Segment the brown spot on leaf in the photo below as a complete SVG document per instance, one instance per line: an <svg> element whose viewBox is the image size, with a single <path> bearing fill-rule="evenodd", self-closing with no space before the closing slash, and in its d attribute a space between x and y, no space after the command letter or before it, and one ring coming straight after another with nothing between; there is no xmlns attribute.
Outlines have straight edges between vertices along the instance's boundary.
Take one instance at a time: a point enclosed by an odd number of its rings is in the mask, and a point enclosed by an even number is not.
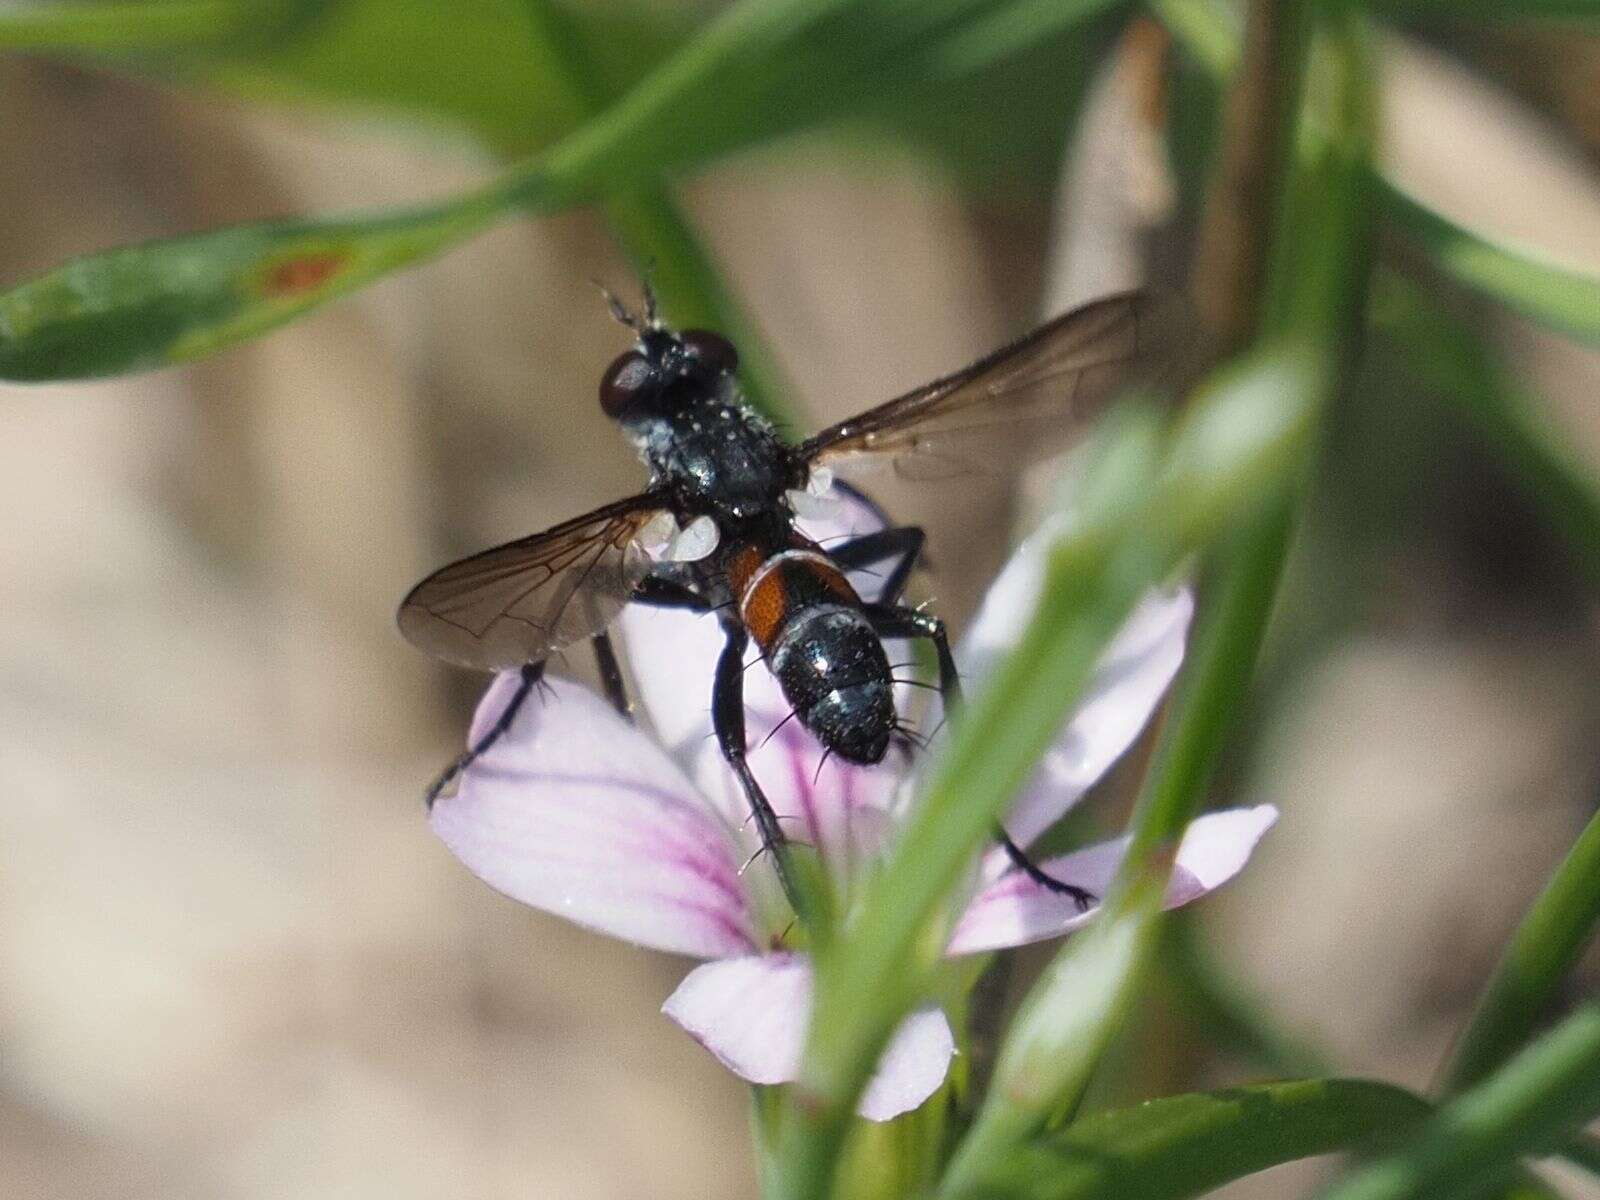
<svg viewBox="0 0 1600 1200"><path fill-rule="evenodd" d="M339 271L348 257L345 253L326 252L299 256L283 261L271 267L264 278L262 291L267 295L273 297L293 295L313 290L323 285Z"/></svg>

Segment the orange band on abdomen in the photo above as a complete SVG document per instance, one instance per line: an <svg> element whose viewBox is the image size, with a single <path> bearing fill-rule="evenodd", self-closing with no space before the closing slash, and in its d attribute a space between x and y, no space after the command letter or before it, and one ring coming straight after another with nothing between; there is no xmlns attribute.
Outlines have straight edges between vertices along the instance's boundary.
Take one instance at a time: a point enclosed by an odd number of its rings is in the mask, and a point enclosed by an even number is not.
<svg viewBox="0 0 1600 1200"><path fill-rule="evenodd" d="M741 584L739 607L741 619L753 638L766 650L770 648L793 613L819 603L859 605L859 598L842 573L826 555L810 550L786 550L768 558L742 580L732 581Z"/></svg>

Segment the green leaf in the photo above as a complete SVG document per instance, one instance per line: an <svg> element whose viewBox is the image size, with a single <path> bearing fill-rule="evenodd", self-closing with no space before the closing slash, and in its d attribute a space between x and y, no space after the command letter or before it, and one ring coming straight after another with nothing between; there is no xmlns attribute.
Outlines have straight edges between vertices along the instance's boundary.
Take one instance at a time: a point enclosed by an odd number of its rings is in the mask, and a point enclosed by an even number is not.
<svg viewBox="0 0 1600 1200"><path fill-rule="evenodd" d="M570 131L585 115L568 102L557 64L541 59L523 0L134 0L108 3L42 3L0 13L0 48L97 53L131 70L211 84L255 100L337 105L461 128L502 153L526 154ZM676 7L611 3L574 8L570 18L592 67L589 80L608 101L628 87L689 34L689 13Z"/></svg>
<svg viewBox="0 0 1600 1200"><path fill-rule="evenodd" d="M1456 23L1468 20L1501 21L1522 21L1532 19L1600 21L1600 0L1374 0L1373 8L1387 15L1407 19L1441 17Z"/></svg>
<svg viewBox="0 0 1600 1200"><path fill-rule="evenodd" d="M1156 1099L1135 1107L1099 1113L1081 1120L1057 1134L1027 1144L966 1187L941 1194L949 1200L1182 1200L1279 1164L1393 1137L1423 1121L1431 1109L1427 1102L1388 1084L1355 1080L1309 1079Z"/></svg>
<svg viewBox="0 0 1600 1200"><path fill-rule="evenodd" d="M577 127L588 114L571 100L560 63L544 57L523 0L320 0L316 17L289 36L221 48L218 52L177 62L190 76L256 100L333 104L463 128L500 154L521 155L540 149ZM686 13L672 6L586 5L572 11L573 26L594 66L588 78L608 101L672 50L690 32Z"/></svg>
<svg viewBox="0 0 1600 1200"><path fill-rule="evenodd" d="M1322 1200L1467 1200L1501 1185L1502 1174L1522 1156L1548 1153L1600 1111L1600 1007L1589 1003L1575 1012L1555 1029L1438 1111L1406 1147L1350 1174L1326 1191Z"/></svg>
<svg viewBox="0 0 1600 1200"><path fill-rule="evenodd" d="M1131 12L1126 2L1063 3L1059 0L1028 0L1001 4L937 38L922 51L907 49L889 75L905 77L905 86L890 86L872 103L872 124L880 124L933 156L988 201L1010 188L1026 196L1044 196L1054 187L1089 85Z"/></svg>
<svg viewBox="0 0 1600 1200"><path fill-rule="evenodd" d="M1519 251L1493 242L1462 227L1417 202L1394 185L1384 181L1380 190L1388 215L1404 231L1417 239L1444 271L1462 283L1488 295L1533 320L1567 332L1600 346L1600 278L1543 261L1535 253Z"/></svg>
<svg viewBox="0 0 1600 1200"><path fill-rule="evenodd" d="M0 378L27 381L102 376L193 359L269 329L401 266L417 262L480 230L501 207L492 196L478 195L457 203L366 219L268 222L115 250L68 263L0 296Z"/></svg>
<svg viewBox="0 0 1600 1200"><path fill-rule="evenodd" d="M697 38L618 102L537 157L524 161L491 185L454 201L405 213L260 224L118 250L78 260L0 296L0 378L34 380L85 377L182 361L260 333L379 276L435 253L520 207L537 214L631 190L643 199L665 169L686 167L775 131L825 117L873 92L872 67L901 46L941 30L958 31L995 0L936 0L906 9L889 0L854 5L845 0L744 0L721 13ZM623 230L683 242L689 230L673 212L648 205L617 213ZM731 307L687 260L680 260L681 298L727 315ZM544 84L564 111L583 107L558 59L550 58ZM520 45L537 43L528 12L521 11ZM1093 11L1102 0L1078 0L1074 13ZM763 358L757 355L752 376L759 391Z"/></svg>
<svg viewBox="0 0 1600 1200"><path fill-rule="evenodd" d="M0 50L130 52L218 46L244 33L268 27L284 19L297 0L135 0L131 2L93 3L32 3L0 11Z"/></svg>
<svg viewBox="0 0 1600 1200"><path fill-rule="evenodd" d="M1591 820L1549 880L1508 943L1469 1026L1458 1043L1445 1086L1448 1095L1480 1081L1528 1039L1556 999L1561 984L1592 939L1600 919L1600 817Z"/></svg>

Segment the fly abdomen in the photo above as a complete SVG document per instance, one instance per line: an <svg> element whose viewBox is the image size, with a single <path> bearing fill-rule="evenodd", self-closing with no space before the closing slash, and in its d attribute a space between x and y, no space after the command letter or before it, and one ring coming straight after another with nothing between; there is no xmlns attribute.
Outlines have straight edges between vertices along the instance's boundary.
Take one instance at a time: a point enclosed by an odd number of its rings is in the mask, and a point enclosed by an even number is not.
<svg viewBox="0 0 1600 1200"><path fill-rule="evenodd" d="M801 723L825 746L849 761L867 765L883 760L895 723L890 670L882 644L860 609L860 599L838 568L820 552L790 549L769 558L739 580L740 617L765 653L769 666Z"/></svg>

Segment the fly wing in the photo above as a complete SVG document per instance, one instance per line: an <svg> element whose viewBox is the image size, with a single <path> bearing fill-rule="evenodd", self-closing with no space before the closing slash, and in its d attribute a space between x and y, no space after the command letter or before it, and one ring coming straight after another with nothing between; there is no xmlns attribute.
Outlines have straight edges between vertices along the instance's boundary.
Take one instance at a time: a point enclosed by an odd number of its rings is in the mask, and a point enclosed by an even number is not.
<svg viewBox="0 0 1600 1200"><path fill-rule="evenodd" d="M912 478L1001 470L1061 451L1145 365L1155 359L1155 306L1148 294L1133 292L1105 297L1057 318L968 367L822 431L800 446L807 460L847 467L854 458L892 462L898 472Z"/></svg>
<svg viewBox="0 0 1600 1200"><path fill-rule="evenodd" d="M545 659L551 653L604 630L625 605L653 562L636 541L641 529L663 509L661 497L647 492L615 503L540 533L490 549L446 566L419 582L402 602L396 619L403 636L421 650L456 665L489 670L502 670Z"/></svg>

